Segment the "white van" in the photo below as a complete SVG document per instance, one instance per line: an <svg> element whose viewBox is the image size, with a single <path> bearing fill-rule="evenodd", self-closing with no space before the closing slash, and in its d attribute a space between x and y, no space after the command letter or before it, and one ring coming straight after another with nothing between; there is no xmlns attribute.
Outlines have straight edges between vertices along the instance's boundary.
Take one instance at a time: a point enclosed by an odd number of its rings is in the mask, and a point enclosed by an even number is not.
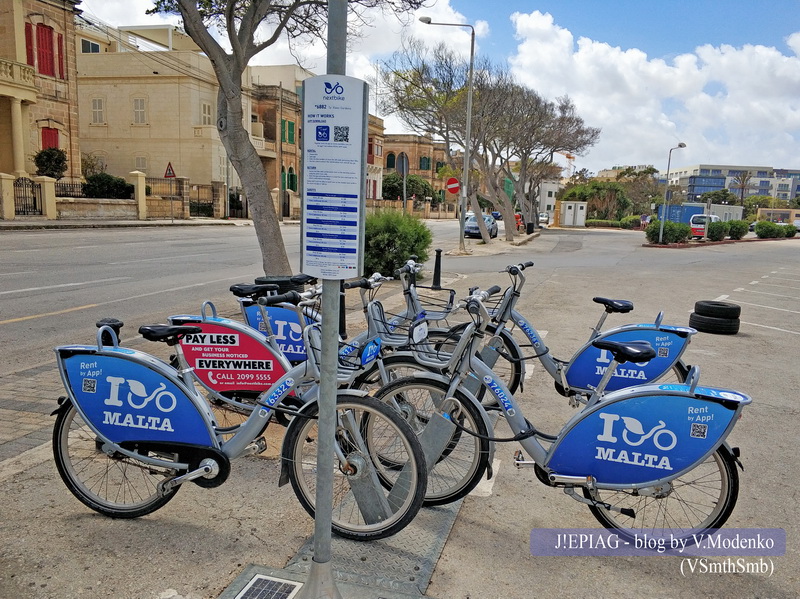
<svg viewBox="0 0 800 599"><path fill-rule="evenodd" d="M722 219L715 215L701 214L695 214L690 217L691 234L693 238L701 238L704 236L705 228L707 222L718 222Z"/></svg>

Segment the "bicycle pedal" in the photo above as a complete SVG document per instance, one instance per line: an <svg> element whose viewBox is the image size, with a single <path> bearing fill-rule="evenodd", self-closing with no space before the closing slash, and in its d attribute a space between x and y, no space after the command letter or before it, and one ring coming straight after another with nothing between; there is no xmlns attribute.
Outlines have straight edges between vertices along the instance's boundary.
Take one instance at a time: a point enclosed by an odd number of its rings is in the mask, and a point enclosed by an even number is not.
<svg viewBox="0 0 800 599"><path fill-rule="evenodd" d="M263 453L267 448L267 444L266 440L263 436L256 439L246 447L242 455L253 455Z"/></svg>
<svg viewBox="0 0 800 599"><path fill-rule="evenodd" d="M536 464L536 462L532 460L526 460L521 450L517 450L514 454L514 458L513 460L514 464L517 469L528 468L534 467Z"/></svg>

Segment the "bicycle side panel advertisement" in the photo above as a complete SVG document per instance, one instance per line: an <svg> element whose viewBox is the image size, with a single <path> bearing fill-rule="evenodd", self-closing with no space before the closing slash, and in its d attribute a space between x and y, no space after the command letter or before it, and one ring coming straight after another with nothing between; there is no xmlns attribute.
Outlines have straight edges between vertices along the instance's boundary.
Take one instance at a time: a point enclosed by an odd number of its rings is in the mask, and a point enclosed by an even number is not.
<svg viewBox="0 0 800 599"><path fill-rule="evenodd" d="M176 384L164 375L148 367L120 356L89 354L76 354L59 358L73 403L86 420L102 435L114 443L121 443L125 441L163 441L213 446L208 424L196 406Z"/></svg>
<svg viewBox="0 0 800 599"><path fill-rule="evenodd" d="M265 308L269 318L271 327L275 336L275 340L287 359L293 362L305 361L307 356L302 334L304 328L296 311L275 306L267 306ZM246 321L249 326L265 334L267 329L263 321L262 313L258 305L250 301L242 301L242 310Z"/></svg>
<svg viewBox="0 0 800 599"><path fill-rule="evenodd" d="M749 398L735 394L737 399L713 401L685 395L666 395L660 393L603 401L588 411L575 417L567 432L552 449L546 466L558 474L578 476L593 476L599 484L639 485L676 477L716 449L731 430L742 405L749 402Z"/></svg>
<svg viewBox="0 0 800 599"><path fill-rule="evenodd" d="M187 362L203 385L217 392L240 390L262 391L284 375L286 371L271 349L258 339L237 329L212 322L203 321L191 323L202 328L202 333L186 335L180 340L181 347Z"/></svg>
<svg viewBox="0 0 800 599"><path fill-rule="evenodd" d="M636 385L646 384L657 380L666 374L681 356L691 337L684 329L668 327L654 328L636 327L628 329L624 330L612 330L600 335L598 339L620 342L645 341L651 344L656 351L656 357L644 364L626 363L619 365L606 388L608 392ZM601 350L588 343L577 352L565 374L568 386L573 389L589 389L597 386L612 360L611 353L607 350Z"/></svg>

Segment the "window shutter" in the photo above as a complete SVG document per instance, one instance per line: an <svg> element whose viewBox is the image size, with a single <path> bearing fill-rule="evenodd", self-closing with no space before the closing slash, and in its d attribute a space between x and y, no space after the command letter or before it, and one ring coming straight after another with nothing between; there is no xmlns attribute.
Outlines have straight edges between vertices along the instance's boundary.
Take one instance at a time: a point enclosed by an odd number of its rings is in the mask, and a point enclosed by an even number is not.
<svg viewBox="0 0 800 599"><path fill-rule="evenodd" d="M42 128L42 149L57 148L59 147L59 133L58 129L44 127L46 128Z"/></svg>
<svg viewBox="0 0 800 599"><path fill-rule="evenodd" d="M286 120L282 119L281 120L281 142L285 142L286 140L286 134L285 132L286 128Z"/></svg>
<svg viewBox="0 0 800 599"><path fill-rule="evenodd" d="M53 45L53 29L43 24L37 24L37 37L36 41L37 45L38 72L44 75L55 76L54 50Z"/></svg>
<svg viewBox="0 0 800 599"><path fill-rule="evenodd" d="M25 30L26 54L27 64L31 66L35 66L34 51L33 32L33 28L31 23L25 23Z"/></svg>
<svg viewBox="0 0 800 599"><path fill-rule="evenodd" d="M57 40L58 59L59 71L59 79L65 79L65 61L64 50L63 35L58 33Z"/></svg>
<svg viewBox="0 0 800 599"><path fill-rule="evenodd" d="M295 143L295 122L291 121L289 122L288 123L288 141L291 145Z"/></svg>

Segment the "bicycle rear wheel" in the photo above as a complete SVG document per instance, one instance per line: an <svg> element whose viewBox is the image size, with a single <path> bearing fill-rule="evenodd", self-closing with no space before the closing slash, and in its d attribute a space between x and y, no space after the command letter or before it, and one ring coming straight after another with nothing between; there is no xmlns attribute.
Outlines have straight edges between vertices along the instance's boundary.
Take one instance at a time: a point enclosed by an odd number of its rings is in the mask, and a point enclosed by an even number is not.
<svg viewBox="0 0 800 599"><path fill-rule="evenodd" d="M523 355L521 349L508 330L502 329L499 334L501 343L497 355L489 354L494 360L494 364L488 364L493 372L501 379L513 395L522 383ZM441 353L443 357L451 353L467 325L463 323L446 330L435 329L428 332L428 341ZM489 340L498 335L497 328L494 324L489 324L486 330L486 339ZM482 385L474 394L481 400L485 393L485 389Z"/></svg>
<svg viewBox="0 0 800 599"><path fill-rule="evenodd" d="M69 490L82 502L90 508L111 518L136 518L153 512L165 505L176 495L179 486L161 494L157 483L180 474L179 470L156 467L120 454L108 455L102 451L102 443L70 402L58 412L53 434L53 444L54 458L59 474ZM169 459L169 456L159 456L160 459Z"/></svg>
<svg viewBox="0 0 800 599"><path fill-rule="evenodd" d="M317 470L323 467L330 467L334 473L333 492L332 529L337 535L354 540L374 540L393 535L409 524L422 506L427 482L427 470L422 449L414 433L401 416L389 407L369 397L340 396L337 401L337 423L336 442L353 470L347 471L336 457L330 465L324 466L317 463L318 435L317 419L318 407L315 402L304 409L304 417L296 417L287 429L282 457L289 462L289 478L295 493L304 509L313 517L315 513ZM400 467L387 470L379 461L388 457ZM388 476L379 480L378 469Z"/></svg>
<svg viewBox="0 0 800 599"><path fill-rule="evenodd" d="M466 496L479 482L487 469L489 452L488 430L478 407L467 399L459 390L452 397L458 401L458 410L449 415L461 428L456 427L450 432L444 432L450 437L444 441L444 450L434 460L429 460L428 485L424 505L431 506L447 504ZM439 380L411 377L393 381L375 394L375 398L398 409L417 435L421 435L448 395L448 383Z"/></svg>
<svg viewBox="0 0 800 599"><path fill-rule="evenodd" d="M739 481L734 459L726 448L720 447L697 467L659 489L627 490L584 490L585 497L606 503L619 508L628 508L634 510L635 518L597 505L589 506L590 511L604 527L616 530L619 535L631 539L642 533L692 539L691 535L721 527L727 520L735 506L738 495Z"/></svg>

